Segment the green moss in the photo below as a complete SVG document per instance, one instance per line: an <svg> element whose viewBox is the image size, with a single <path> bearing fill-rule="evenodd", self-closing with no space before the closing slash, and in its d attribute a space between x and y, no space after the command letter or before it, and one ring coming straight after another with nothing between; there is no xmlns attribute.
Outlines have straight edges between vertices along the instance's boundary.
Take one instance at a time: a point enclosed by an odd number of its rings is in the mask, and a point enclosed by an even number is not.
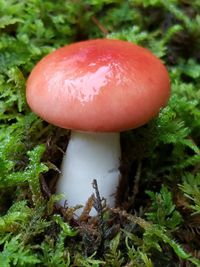
<svg viewBox="0 0 200 267"><path fill-rule="evenodd" d="M0 181L0 267L17 266L94 266L116 266L148 267L157 266L172 266L200 266L199 255L200 187L200 78L200 1L158 0L131 0L127 1L115 0L56 1L46 0L0 0ZM162 110L158 117L143 127L122 134L122 173L126 182L121 199L121 209L109 210L103 213L102 219L91 220L86 217L78 220L72 217L72 210L61 209L54 203L63 196L52 195L54 182L57 176L68 136L68 132L47 124L30 111L25 101L25 85L27 77L35 63L46 54L63 45L73 42L98 37L103 37L126 40L145 46L160 58L167 66L171 77L172 93L168 106Z"/></svg>

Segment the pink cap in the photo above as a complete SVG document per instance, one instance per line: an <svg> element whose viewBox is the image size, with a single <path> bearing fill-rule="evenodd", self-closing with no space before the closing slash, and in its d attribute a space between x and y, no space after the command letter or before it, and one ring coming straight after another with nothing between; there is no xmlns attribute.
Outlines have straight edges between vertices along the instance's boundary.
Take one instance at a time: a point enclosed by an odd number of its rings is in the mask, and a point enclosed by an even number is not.
<svg viewBox="0 0 200 267"><path fill-rule="evenodd" d="M26 96L29 105L33 111L45 120L53 124L64 128L83 131L114 132L135 128L144 124L157 115L161 107L165 106L170 94L170 82L168 73L162 62L146 49L128 42L116 40L102 39L96 39L72 44L59 49L44 57L33 69L28 79Z"/></svg>

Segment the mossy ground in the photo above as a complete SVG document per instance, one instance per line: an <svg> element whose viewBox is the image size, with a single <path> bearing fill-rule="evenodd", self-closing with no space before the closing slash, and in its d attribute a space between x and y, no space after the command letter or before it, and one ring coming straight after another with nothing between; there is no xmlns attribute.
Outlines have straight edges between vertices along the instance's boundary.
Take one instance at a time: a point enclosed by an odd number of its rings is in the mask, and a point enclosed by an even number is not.
<svg viewBox="0 0 200 267"><path fill-rule="evenodd" d="M0 181L0 267L17 266L81 266L132 267L171 266L200 266L200 94L200 0L125 0L56 0L0 0ZM119 208L105 211L96 198L99 216L90 219L86 211L91 207L89 203L82 217L78 220L72 216L73 209L62 209L55 204L59 197L53 194L54 187L63 154L62 150L66 148L69 133L44 122L31 112L25 101L25 82L34 64L46 54L65 44L98 37L121 39L136 43L148 48L166 64L171 77L172 93L168 106L161 111L160 115L148 124L136 130L122 133L121 140L123 154L121 168L125 183L122 186L123 194L119 195Z"/></svg>

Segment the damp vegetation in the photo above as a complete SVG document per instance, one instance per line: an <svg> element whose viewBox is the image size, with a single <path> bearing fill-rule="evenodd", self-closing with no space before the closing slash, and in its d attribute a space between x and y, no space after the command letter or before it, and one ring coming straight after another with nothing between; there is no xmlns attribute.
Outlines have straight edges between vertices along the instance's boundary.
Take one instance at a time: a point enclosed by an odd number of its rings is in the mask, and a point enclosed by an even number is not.
<svg viewBox="0 0 200 267"><path fill-rule="evenodd" d="M200 266L200 110L200 0L129 0L125 1L115 0L56 0L0 0L0 216L0 267L14 266L81 267L147 267ZM121 170L123 177L118 196L118 208L108 210L98 191L98 185L94 179L93 187L94 195L88 202L80 218L72 215L75 208L61 208L57 203L63 196L54 194L56 181L59 175L60 164L67 145L68 131L49 125L31 112L25 101L25 86L26 80L35 63L45 55L63 45L82 40L103 37L130 41L146 47L156 55L166 64L171 77L172 91L169 103L154 120L136 130L122 133L121 138L122 151ZM93 204L99 215L91 219L88 215Z"/></svg>

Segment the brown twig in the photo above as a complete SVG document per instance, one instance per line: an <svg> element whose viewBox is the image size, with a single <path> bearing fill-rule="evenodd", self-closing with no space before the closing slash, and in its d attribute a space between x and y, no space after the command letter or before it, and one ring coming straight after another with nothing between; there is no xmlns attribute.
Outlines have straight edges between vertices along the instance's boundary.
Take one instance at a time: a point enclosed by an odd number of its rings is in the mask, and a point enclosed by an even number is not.
<svg viewBox="0 0 200 267"><path fill-rule="evenodd" d="M100 21L96 18L97 17L93 15L91 18L92 22L97 25L97 26L100 30L105 36L108 35L109 32L108 31L105 26L100 23ZM83 7L85 8L85 11L89 12L87 11L91 11L91 9L89 5Z"/></svg>
<svg viewBox="0 0 200 267"><path fill-rule="evenodd" d="M105 36L108 35L109 32L108 31L105 27L105 26L100 23L98 19L94 16L91 17L91 18L95 25L96 23L97 26Z"/></svg>
<svg viewBox="0 0 200 267"><path fill-rule="evenodd" d="M52 195L50 190L48 186L44 177L42 176L44 175L40 175L40 182L42 191L45 197L47 197L49 199L51 196Z"/></svg>
<svg viewBox="0 0 200 267"><path fill-rule="evenodd" d="M146 229L150 228L152 224L151 223L146 221L142 218L138 217L138 216L127 213L125 210L120 210L120 208L111 208L112 212L126 218L128 220L133 223L138 225L142 228L146 230Z"/></svg>
<svg viewBox="0 0 200 267"><path fill-rule="evenodd" d="M137 195L139 191L139 183L141 175L142 163L142 162L143 161L139 160L137 168L136 174L134 178L134 182L133 186L132 195L129 200L129 207L133 206Z"/></svg>
<svg viewBox="0 0 200 267"><path fill-rule="evenodd" d="M94 203L94 199L92 195L87 201L86 205L85 205L83 210L79 219L81 221L87 221L89 216L89 214L92 208Z"/></svg>
<svg viewBox="0 0 200 267"><path fill-rule="evenodd" d="M99 251L97 252L101 253L104 249L105 232L105 223L103 217L103 211L102 200L100 196L100 194L98 188L97 180L95 179L94 179L92 184L95 191L95 195L96 195L94 198L94 206L98 214L99 220L99 228L101 237L101 241L99 247Z"/></svg>

